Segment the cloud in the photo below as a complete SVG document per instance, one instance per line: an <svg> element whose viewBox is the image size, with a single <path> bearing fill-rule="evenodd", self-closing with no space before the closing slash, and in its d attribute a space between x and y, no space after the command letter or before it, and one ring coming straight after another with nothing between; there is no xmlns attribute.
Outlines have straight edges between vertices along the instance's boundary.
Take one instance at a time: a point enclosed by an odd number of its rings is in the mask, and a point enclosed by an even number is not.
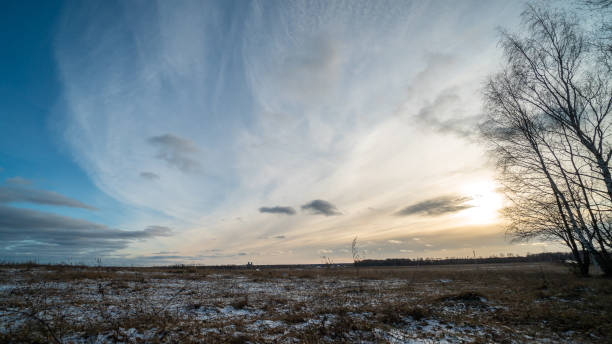
<svg viewBox="0 0 612 344"><path fill-rule="evenodd" d="M314 200L300 207L302 208L300 209L308 211L312 214L316 214L328 216L341 215L341 214L334 205L329 202L322 200Z"/></svg>
<svg viewBox="0 0 612 344"><path fill-rule="evenodd" d="M52 254L58 254L77 255L95 252L99 254L113 251L124 248L132 241L173 235L170 228L159 226L150 226L142 230L124 230L114 229L102 224L95 223L88 221L36 210L19 208L8 206L0 206L0 235L3 239L4 253L11 252L15 254L34 252L39 255Z"/></svg>
<svg viewBox="0 0 612 344"><path fill-rule="evenodd" d="M155 157L166 162L167 164L187 173L192 172L196 172L200 170L200 163L188 156L199 151L196 145L190 140L171 134L166 134L158 136L154 136L147 139L148 143L158 148L158 152Z"/></svg>
<svg viewBox="0 0 612 344"><path fill-rule="evenodd" d="M277 235L279 236L275 236L274 238L279 239L283 239L287 238L283 235Z"/></svg>
<svg viewBox="0 0 612 344"><path fill-rule="evenodd" d="M483 117L478 115L467 116L463 114L464 105L461 100L461 97L455 92L451 90L444 90L432 102L422 107L416 116L417 123L441 133L450 133L465 138L470 138L474 136L477 130L477 125Z"/></svg>
<svg viewBox="0 0 612 344"><path fill-rule="evenodd" d="M141 172L139 176L145 179L151 180L155 180L161 178L156 173L150 172Z"/></svg>
<svg viewBox="0 0 612 344"><path fill-rule="evenodd" d="M193 260L212 259L218 259L247 256L245 255L249 254L246 252L228 253L221 249L208 249L210 250L205 250L201 252L201 254L194 256L193 255Z"/></svg>
<svg viewBox="0 0 612 344"><path fill-rule="evenodd" d="M400 249L400 252L405 253L410 253L415 251L408 249L407 249Z"/></svg>
<svg viewBox="0 0 612 344"><path fill-rule="evenodd" d="M278 206L274 206L276 207L263 207L259 208L259 212L262 213L283 214L290 215L294 215L296 212L294 208L292 207Z"/></svg>
<svg viewBox="0 0 612 344"><path fill-rule="evenodd" d="M481 79L499 65L494 29L512 18L514 2L460 2L451 8L439 2L316 2L277 2L273 7L257 2L242 2L233 7L212 1L159 2L156 7L133 1L125 6L93 6L87 2L66 6L57 26L54 48L65 109L62 113L66 142L76 162L100 190L130 209L148 209L163 222L174 221L187 238L176 243L186 247L232 247L234 252L260 252L294 249L312 241L312 248L302 259L315 259L320 240L340 240L359 229L363 235L380 234L383 240L400 237L375 232L374 223L392 227L388 214L414 202L444 194L460 192L462 179L448 176L448 170L469 166L482 159L482 151L456 137L422 129L413 118L445 89L455 90L460 103L480 107L479 92L462 91L481 87ZM301 212L300 206L316 198L333 201L345 216L301 216L310 213L330 215L310 207L299 216L282 215L282 221L272 221L266 216L245 216L263 206L265 200L279 200ZM440 115L441 121L450 118L457 106L441 100L441 106L421 113ZM142 170L161 174L152 189L151 181L138 175ZM396 209L398 199L412 192L423 199L407 199ZM280 232L293 240L270 239ZM429 66L430 53L442 56ZM369 206L380 210L371 214L362 210ZM149 217L130 216L135 223ZM466 107L463 114L477 113ZM415 96L406 102L408 92ZM243 221L231 220L242 215ZM450 51L453 58L443 58Z"/></svg>
<svg viewBox="0 0 612 344"><path fill-rule="evenodd" d="M403 241L395 240L388 240L389 243L394 244L401 244L402 242Z"/></svg>
<svg viewBox="0 0 612 344"><path fill-rule="evenodd" d="M278 78L285 78L288 82L287 86L289 91L293 91L292 96L296 97L313 96L322 96L326 91L329 92L332 86L337 80L339 72L341 56L338 48L339 44L335 42L328 37L322 35L317 37L309 37L303 40L290 55L286 57L279 67L278 72Z"/></svg>
<svg viewBox="0 0 612 344"><path fill-rule="evenodd" d="M150 236L170 236L172 232L171 228L164 226L154 225L152 225L145 228L144 232L146 233Z"/></svg>
<svg viewBox="0 0 612 344"><path fill-rule="evenodd" d="M14 176L16 177L5 179L5 183L8 184L14 185L27 186L32 184L32 181L28 179L18 176Z"/></svg>
<svg viewBox="0 0 612 344"><path fill-rule="evenodd" d="M416 215L439 216L464 210L473 207L465 202L472 200L470 197L462 197L449 195L431 199L416 203L405 208L396 213L396 215L403 216Z"/></svg>
<svg viewBox="0 0 612 344"><path fill-rule="evenodd" d="M0 186L0 203L25 202L48 205L62 206L95 210L95 208L79 201L51 191L39 190L14 185L16 186Z"/></svg>
<svg viewBox="0 0 612 344"><path fill-rule="evenodd" d="M143 256L135 257L141 259L161 260L167 259L171 260L182 259L192 259L195 257L191 256L171 255L154 255L150 256Z"/></svg>
<svg viewBox="0 0 612 344"><path fill-rule="evenodd" d="M131 241L172 235L172 229L162 226L150 226L140 230L121 230L109 227L105 225L67 216L60 215L48 212L5 205L0 205L0 236L3 240L3 244L0 248L1 253L15 256L36 254L41 257L62 256L103 255L127 247ZM94 208L79 201L54 192L18 186L0 186L0 203L26 202L30 203L90 209Z"/></svg>

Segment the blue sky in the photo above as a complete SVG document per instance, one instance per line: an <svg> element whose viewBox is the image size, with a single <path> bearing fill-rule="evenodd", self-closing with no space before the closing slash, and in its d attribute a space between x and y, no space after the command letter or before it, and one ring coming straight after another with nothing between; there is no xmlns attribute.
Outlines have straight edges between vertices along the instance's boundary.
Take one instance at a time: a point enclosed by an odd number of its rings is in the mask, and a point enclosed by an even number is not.
<svg viewBox="0 0 612 344"><path fill-rule="evenodd" d="M44 188L60 190L64 193L91 203L100 201L94 200L97 190L86 175L71 158L56 135L57 128L54 122L61 93L61 84L57 78L53 53L54 27L62 7L62 3L49 1L43 4L12 2L5 3L2 19L1 39L3 43L0 67L3 77L0 83L0 101L2 112L0 147L0 157L3 179L19 177L29 180ZM37 206L27 204L23 206Z"/></svg>
<svg viewBox="0 0 612 344"><path fill-rule="evenodd" d="M180 262L212 264L233 263L318 262L322 255L348 261L350 241L358 234L366 257L466 256L475 249L482 254L537 251L547 247L510 245L505 240L496 211L503 204L483 150L474 139L475 126L481 114L479 92L482 81L501 64L496 27L516 28L523 3L502 1L314 1L200 1L8 2L0 15L0 73L0 168L0 211L6 216L0 228L5 244L0 256L17 259L31 257L52 261L68 260L93 261L99 257L110 263L158 264Z"/></svg>

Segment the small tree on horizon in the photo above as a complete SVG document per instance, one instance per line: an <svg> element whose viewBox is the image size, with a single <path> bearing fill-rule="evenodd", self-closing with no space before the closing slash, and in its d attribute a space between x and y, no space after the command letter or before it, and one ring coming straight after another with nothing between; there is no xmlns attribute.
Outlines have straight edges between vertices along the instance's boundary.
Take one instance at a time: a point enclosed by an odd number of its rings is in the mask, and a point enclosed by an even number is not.
<svg viewBox="0 0 612 344"><path fill-rule="evenodd" d="M358 263L361 259L359 252L358 241L358 236L355 236L352 242L351 247L351 251L354 265L357 266Z"/></svg>

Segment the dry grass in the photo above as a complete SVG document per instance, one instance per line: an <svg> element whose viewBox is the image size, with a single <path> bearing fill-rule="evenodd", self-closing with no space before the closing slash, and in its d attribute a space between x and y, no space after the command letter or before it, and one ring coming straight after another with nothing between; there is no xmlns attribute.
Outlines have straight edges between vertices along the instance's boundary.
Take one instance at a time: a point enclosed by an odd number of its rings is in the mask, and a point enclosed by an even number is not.
<svg viewBox="0 0 612 344"><path fill-rule="evenodd" d="M396 343L431 342L520 343L541 341L600 343L611 342L612 280L598 278L579 278L557 264L519 264L372 268L231 270L196 268L95 268L60 266L0 266L0 342L22 343L43 342L123 342L128 343L169 342L250 343L285 342L391 342Z"/></svg>

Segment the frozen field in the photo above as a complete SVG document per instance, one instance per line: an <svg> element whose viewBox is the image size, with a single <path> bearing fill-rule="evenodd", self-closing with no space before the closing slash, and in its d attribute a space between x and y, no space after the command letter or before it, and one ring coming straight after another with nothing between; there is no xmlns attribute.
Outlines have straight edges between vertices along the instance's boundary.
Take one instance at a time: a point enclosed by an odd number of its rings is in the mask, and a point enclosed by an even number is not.
<svg viewBox="0 0 612 344"><path fill-rule="evenodd" d="M294 343L344 342L381 343L447 343L474 342L527 343L532 342L565 343L603 343L612 341L612 281L598 278L581 279L569 274L565 267L543 264L505 264L499 265L390 268L338 268L231 270L196 268L84 268L60 266L0 266L0 342L125 343L171 342Z"/></svg>

